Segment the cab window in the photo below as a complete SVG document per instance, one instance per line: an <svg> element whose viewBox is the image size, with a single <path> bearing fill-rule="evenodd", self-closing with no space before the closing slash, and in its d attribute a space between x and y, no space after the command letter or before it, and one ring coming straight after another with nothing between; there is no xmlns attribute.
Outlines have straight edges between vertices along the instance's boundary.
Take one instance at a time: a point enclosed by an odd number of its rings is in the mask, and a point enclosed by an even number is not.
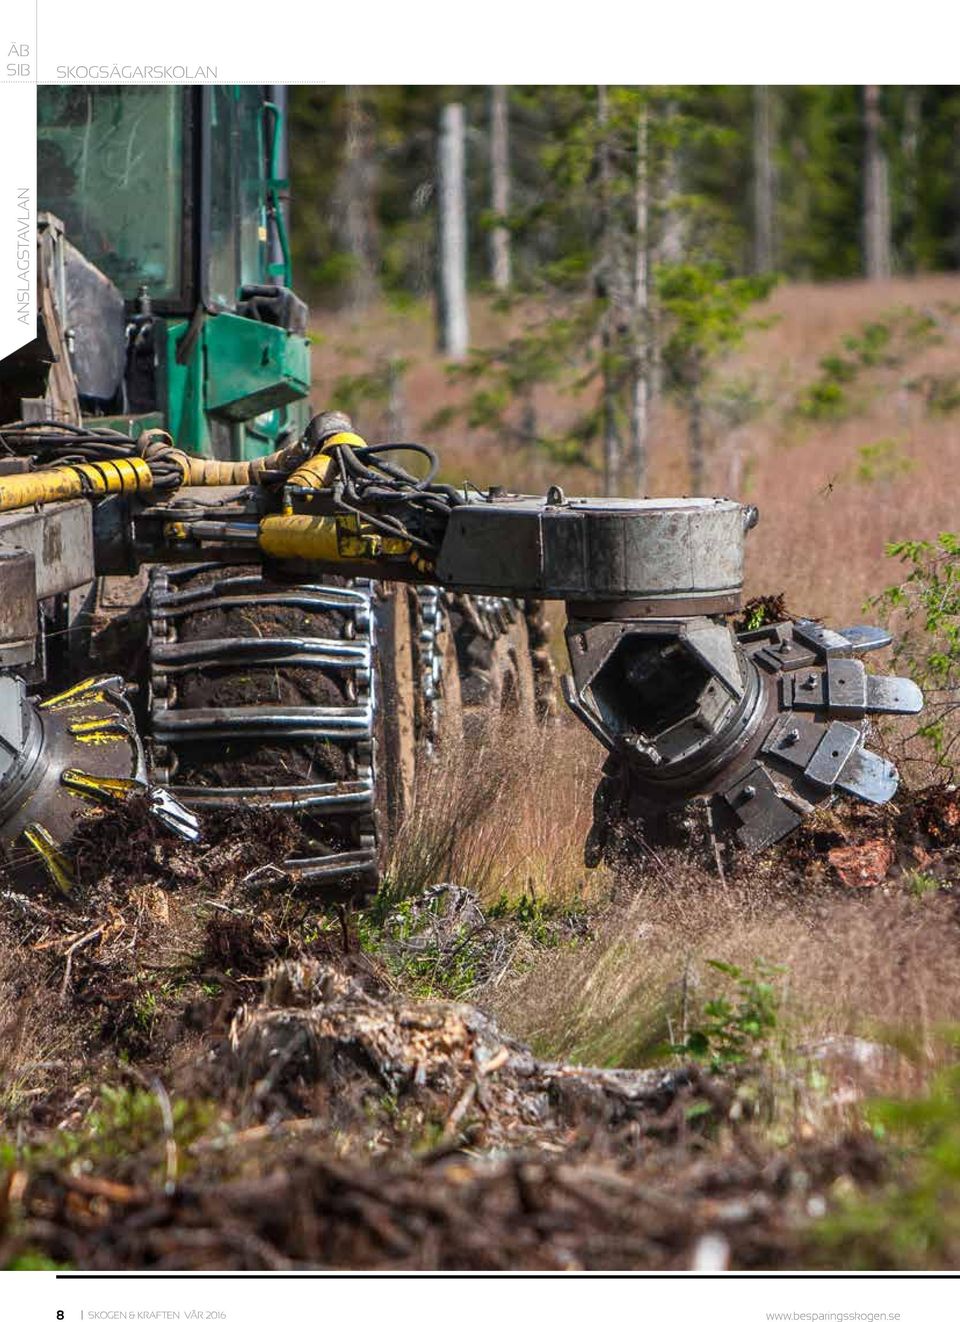
<svg viewBox="0 0 960 1322"><path fill-rule="evenodd" d="M183 291L183 186L184 92L182 88L44 86L38 87L38 185L40 209L54 213L64 224L68 239L118 286L127 299L133 299L144 284L157 301L178 299Z"/></svg>
<svg viewBox="0 0 960 1322"><path fill-rule="evenodd" d="M209 295L211 301L227 307L235 306L241 285L262 282L265 238L265 161L262 97L259 87L214 87L211 99L210 147L211 157L211 213Z"/></svg>

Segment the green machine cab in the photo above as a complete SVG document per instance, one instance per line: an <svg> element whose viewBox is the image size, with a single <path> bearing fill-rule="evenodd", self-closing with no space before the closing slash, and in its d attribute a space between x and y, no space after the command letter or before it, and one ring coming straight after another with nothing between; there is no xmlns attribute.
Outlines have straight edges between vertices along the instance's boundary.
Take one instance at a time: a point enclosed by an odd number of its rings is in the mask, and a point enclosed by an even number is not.
<svg viewBox="0 0 960 1322"><path fill-rule="evenodd" d="M183 449L223 459L251 459L270 452L304 426L310 379L307 308L292 292L284 198L286 186L285 88L260 86L152 87L46 86L38 94L38 174L40 207L62 223L68 253L62 314L83 414L136 434L147 426L163 426Z"/></svg>

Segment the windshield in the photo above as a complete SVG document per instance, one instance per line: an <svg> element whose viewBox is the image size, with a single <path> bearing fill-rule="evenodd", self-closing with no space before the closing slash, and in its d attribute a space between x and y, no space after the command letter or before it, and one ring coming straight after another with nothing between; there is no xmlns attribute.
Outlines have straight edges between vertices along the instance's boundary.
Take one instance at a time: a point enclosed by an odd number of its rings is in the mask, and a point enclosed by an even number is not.
<svg viewBox="0 0 960 1322"><path fill-rule="evenodd" d="M183 139L183 95L181 87L38 87L38 186L40 209L52 212L63 221L69 241L118 285L126 298L133 299L143 284L157 300L177 298L182 287Z"/></svg>
<svg viewBox="0 0 960 1322"><path fill-rule="evenodd" d="M266 236L265 199L265 151L263 137L263 101L261 89L255 86L217 86L212 89L211 112L211 179L209 292L211 300L229 307L234 305L241 285L262 283Z"/></svg>

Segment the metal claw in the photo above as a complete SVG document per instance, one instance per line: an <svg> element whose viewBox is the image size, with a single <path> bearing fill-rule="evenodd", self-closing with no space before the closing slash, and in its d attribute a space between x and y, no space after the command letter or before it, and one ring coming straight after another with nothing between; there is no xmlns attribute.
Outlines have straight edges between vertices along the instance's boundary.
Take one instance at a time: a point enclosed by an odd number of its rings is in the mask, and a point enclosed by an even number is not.
<svg viewBox="0 0 960 1322"><path fill-rule="evenodd" d="M201 835L199 820L195 814L186 808L163 786L152 786L148 792L150 811L164 826L182 839L190 843L196 843Z"/></svg>
<svg viewBox="0 0 960 1322"><path fill-rule="evenodd" d="M879 805L888 802L896 792L899 782L899 775L893 763L862 747L848 759L836 783L837 787L864 801Z"/></svg>
<svg viewBox="0 0 960 1322"><path fill-rule="evenodd" d="M856 652L867 652L881 649L890 645L893 641L893 636L884 629L871 625L853 625L840 630L840 634L850 642Z"/></svg>
<svg viewBox="0 0 960 1322"><path fill-rule="evenodd" d="M922 691L914 681L903 677L869 675L867 679L867 695L866 710L875 714L916 715L922 710L924 703Z"/></svg>

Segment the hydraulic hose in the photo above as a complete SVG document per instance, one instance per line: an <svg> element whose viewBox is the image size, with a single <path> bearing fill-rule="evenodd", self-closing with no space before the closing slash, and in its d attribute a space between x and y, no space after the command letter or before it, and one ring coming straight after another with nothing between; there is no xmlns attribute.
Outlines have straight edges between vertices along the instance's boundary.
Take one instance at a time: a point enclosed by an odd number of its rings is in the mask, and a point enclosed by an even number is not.
<svg viewBox="0 0 960 1322"><path fill-rule="evenodd" d="M175 447L169 434L157 428L143 433L140 442L140 450L147 462L168 461L176 465L182 475L182 486L233 486L268 485L294 470L306 452L301 443L296 442L268 455L245 461L225 461L189 454Z"/></svg>

